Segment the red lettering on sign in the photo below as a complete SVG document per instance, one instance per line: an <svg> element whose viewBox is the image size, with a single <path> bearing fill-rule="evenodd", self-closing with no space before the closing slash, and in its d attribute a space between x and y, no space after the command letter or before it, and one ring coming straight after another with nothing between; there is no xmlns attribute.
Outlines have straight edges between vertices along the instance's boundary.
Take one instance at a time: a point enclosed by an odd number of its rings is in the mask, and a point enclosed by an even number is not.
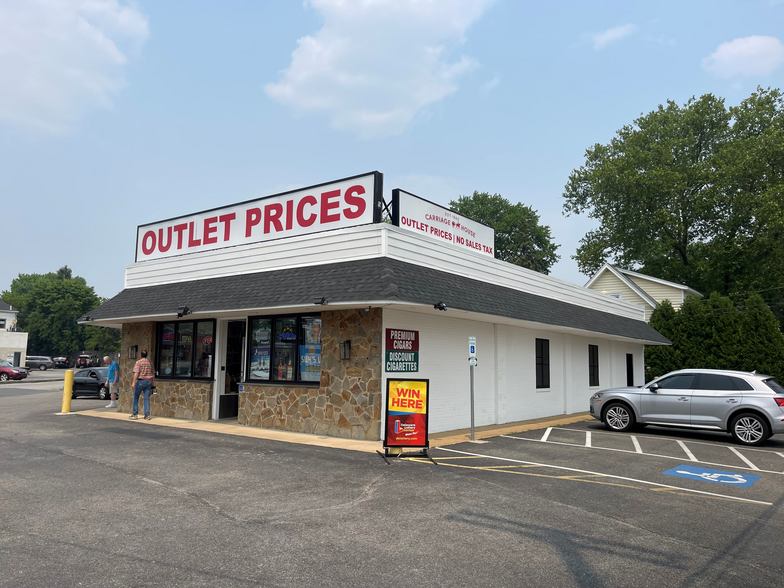
<svg viewBox="0 0 784 588"><path fill-rule="evenodd" d="M195 239L195 223L190 221L189 226L189 233L188 246L193 247L201 245L201 239Z"/></svg>
<svg viewBox="0 0 784 588"><path fill-rule="evenodd" d="M266 234L270 232L270 225L274 223L276 232L280 232L284 230L280 219L283 213L283 206L279 203L265 205L264 212L264 233Z"/></svg>
<svg viewBox="0 0 784 588"><path fill-rule="evenodd" d="M230 214L222 215L219 217L219 221L224 224L224 241L230 241L230 235L231 221L235 220L236 216L235 212Z"/></svg>
<svg viewBox="0 0 784 588"><path fill-rule="evenodd" d="M318 203L317 199L312 195L308 195L299 200L296 211L298 225L302 227L309 227L317 220L317 213L313 213L308 217L306 219L303 213L305 205L316 206Z"/></svg>
<svg viewBox="0 0 784 588"><path fill-rule="evenodd" d="M359 195L365 194L365 189L360 185L349 187L345 194L345 201L347 205L356 207L356 209L346 208L343 209L343 213L347 219L352 219L359 218L366 210L366 200L357 196Z"/></svg>
<svg viewBox="0 0 784 588"><path fill-rule="evenodd" d="M164 247L163 228L160 228L158 232L158 245L159 251L164 252L168 251L172 243L172 228L170 225L167 229L167 243Z"/></svg>
<svg viewBox="0 0 784 588"><path fill-rule="evenodd" d="M155 250L156 242L156 236L154 231L147 231L143 237L142 242L142 250L145 255L149 255ZM152 241L149 247L147 245L148 239Z"/></svg>
<svg viewBox="0 0 784 588"><path fill-rule="evenodd" d="M293 219L294 215L293 210L293 204L294 204L293 200L288 200L286 203L286 214L285 218L286 224L286 230L291 230L292 228Z"/></svg>
<svg viewBox="0 0 784 588"><path fill-rule="evenodd" d="M188 225L186 223L182 223L173 227L174 232L176 232L178 236L177 247L178 250L182 249L183 243L183 234Z"/></svg>
<svg viewBox="0 0 784 588"><path fill-rule="evenodd" d="M204 228L203 241L204 245L217 243L217 237L212 235L217 233L217 227L218 217L211 217L204 220Z"/></svg>
<svg viewBox="0 0 784 588"><path fill-rule="evenodd" d="M333 200L340 197L340 190L334 190L332 191L321 193L321 213L320 224L324 224L341 220L340 219L340 212L331 214L330 211L339 208L340 204L339 202Z"/></svg>
<svg viewBox="0 0 784 588"><path fill-rule="evenodd" d="M260 208L251 208L246 211L246 229L245 236L246 238L251 236L252 228L257 225L261 222L261 212Z"/></svg>

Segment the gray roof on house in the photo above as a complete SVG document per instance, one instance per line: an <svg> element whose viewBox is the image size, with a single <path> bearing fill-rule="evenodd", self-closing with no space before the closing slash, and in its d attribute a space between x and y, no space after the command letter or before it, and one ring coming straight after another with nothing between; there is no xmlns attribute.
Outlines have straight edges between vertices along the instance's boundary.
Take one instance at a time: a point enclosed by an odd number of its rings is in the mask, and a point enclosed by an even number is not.
<svg viewBox="0 0 784 588"><path fill-rule="evenodd" d="M12 309L10 305L1 299L0 300L0 311L12 311Z"/></svg>
<svg viewBox="0 0 784 588"><path fill-rule="evenodd" d="M642 320L631 319L445 272L388 258L370 259L191 281L129 289L125 290L88 314L93 320L107 320L169 314L174 318L178 307L185 303L193 313L202 313L299 305L312 305L315 298L324 297L336 303L390 300L432 305L442 301L449 308L654 342L669 344L668 340Z"/></svg>

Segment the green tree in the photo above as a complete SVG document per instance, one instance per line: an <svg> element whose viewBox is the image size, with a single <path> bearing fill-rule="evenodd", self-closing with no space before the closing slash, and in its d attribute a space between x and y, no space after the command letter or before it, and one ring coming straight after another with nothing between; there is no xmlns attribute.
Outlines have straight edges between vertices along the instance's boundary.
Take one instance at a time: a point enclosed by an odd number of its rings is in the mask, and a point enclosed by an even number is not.
<svg viewBox="0 0 784 588"><path fill-rule="evenodd" d="M81 276L72 277L72 270L65 265L55 273L39 274L21 274L12 281L10 289L2 293L2 298L19 310L18 325L22 330L28 332L28 353L48 355L74 352L84 349L97 349L102 352L117 351L119 337L117 329L106 329L109 333L96 334L105 330L98 327L78 325L76 321L103 302Z"/></svg>
<svg viewBox="0 0 784 588"><path fill-rule="evenodd" d="M495 258L537 271L548 275L553 264L560 259L556 252L559 246L552 242L550 227L539 224L539 215L532 208L521 203L513 204L498 194L481 193L476 191L470 196L461 196L455 201L450 201L450 206L453 211L486 224L495 230Z"/></svg>
<svg viewBox="0 0 784 588"><path fill-rule="evenodd" d="M672 346L650 346L645 349L646 378L649 380L674 370L690 368L752 370L779 378L784 377L784 336L778 327L778 321L760 295L755 294L735 304L731 299L714 292L709 298L688 297L681 310L675 311L669 301L662 303L652 314L650 324L671 340Z"/></svg>
<svg viewBox="0 0 784 588"><path fill-rule="evenodd" d="M735 107L726 108L723 100L710 94L689 100L683 107L671 101L619 130L609 145L598 144L587 150L585 164L571 173L564 194L564 214L586 214L599 222L599 227L584 236L574 257L583 273L591 275L606 261L651 275L685 284L704 292L715 291L727 295L766 290L765 299L771 304L781 299L784 282L784 98L778 89L760 89Z"/></svg>

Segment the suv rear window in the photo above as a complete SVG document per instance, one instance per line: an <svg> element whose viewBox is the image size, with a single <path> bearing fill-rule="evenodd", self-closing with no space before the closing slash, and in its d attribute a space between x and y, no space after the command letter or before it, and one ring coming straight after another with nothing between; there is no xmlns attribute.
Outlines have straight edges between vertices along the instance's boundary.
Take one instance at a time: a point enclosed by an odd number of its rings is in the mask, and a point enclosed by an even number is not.
<svg viewBox="0 0 784 588"><path fill-rule="evenodd" d="M763 381L763 383L773 390L777 394L784 395L784 388L778 382L771 378Z"/></svg>

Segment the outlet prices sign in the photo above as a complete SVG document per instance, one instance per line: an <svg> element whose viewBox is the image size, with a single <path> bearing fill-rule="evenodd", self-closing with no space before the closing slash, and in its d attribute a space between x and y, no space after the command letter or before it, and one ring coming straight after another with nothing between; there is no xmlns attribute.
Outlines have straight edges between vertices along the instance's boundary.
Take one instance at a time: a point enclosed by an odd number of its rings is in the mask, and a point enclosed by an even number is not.
<svg viewBox="0 0 784 588"><path fill-rule="evenodd" d="M429 380L399 380L387 379L387 406L384 443L384 447L429 447L428 434Z"/></svg>

